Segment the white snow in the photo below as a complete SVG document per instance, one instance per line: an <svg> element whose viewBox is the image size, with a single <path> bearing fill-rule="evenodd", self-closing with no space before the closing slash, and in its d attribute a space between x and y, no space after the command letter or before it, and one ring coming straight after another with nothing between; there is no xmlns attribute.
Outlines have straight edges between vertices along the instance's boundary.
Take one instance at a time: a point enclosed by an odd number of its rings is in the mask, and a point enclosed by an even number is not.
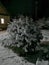
<svg viewBox="0 0 49 65"><path fill-rule="evenodd" d="M42 60L42 61L37 60L36 63L36 65L49 65L49 62L47 61Z"/></svg>
<svg viewBox="0 0 49 65"><path fill-rule="evenodd" d="M43 36L43 40L42 38L41 42L49 42L49 30L41 30Z"/></svg>
<svg viewBox="0 0 49 65"><path fill-rule="evenodd" d="M11 50L12 49L4 48L1 44L1 42L3 39L8 37L8 32L4 31L2 32L0 32L0 65L48 65L49 63L48 61L43 61L45 60L40 61L38 60L37 59L36 64L31 63L26 60L22 57L20 57ZM43 31L43 34L47 32L48 35L49 32L47 31ZM46 34L46 36L47 36L47 35ZM49 38L49 37L48 36L48 38Z"/></svg>
<svg viewBox="0 0 49 65"><path fill-rule="evenodd" d="M34 64L29 62L22 57L20 57L11 50L7 48L4 48L1 44L1 42L3 39L8 37L8 32L4 31L2 32L0 32L0 65L36 65ZM25 61L26 61L26 62L25 63Z"/></svg>

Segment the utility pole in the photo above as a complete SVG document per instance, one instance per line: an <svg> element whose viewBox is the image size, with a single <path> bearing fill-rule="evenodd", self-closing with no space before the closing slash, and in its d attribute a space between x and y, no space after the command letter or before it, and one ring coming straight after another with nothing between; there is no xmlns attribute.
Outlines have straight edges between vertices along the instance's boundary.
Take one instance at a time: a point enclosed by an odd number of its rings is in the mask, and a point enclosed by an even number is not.
<svg viewBox="0 0 49 65"><path fill-rule="evenodd" d="M38 1L36 0L34 2L34 21L36 21L38 13Z"/></svg>
<svg viewBox="0 0 49 65"><path fill-rule="evenodd" d="M38 1L35 1L35 19L37 19L38 11Z"/></svg>

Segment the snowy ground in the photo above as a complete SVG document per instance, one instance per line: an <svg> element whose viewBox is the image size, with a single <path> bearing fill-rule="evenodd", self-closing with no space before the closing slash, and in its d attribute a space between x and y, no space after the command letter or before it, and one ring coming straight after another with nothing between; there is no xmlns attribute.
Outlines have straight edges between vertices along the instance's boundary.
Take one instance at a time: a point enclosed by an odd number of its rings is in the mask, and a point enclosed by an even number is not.
<svg viewBox="0 0 49 65"><path fill-rule="evenodd" d="M1 45L1 41L5 38L9 37L7 36L8 32L4 31L2 32L1 30L0 35L0 65L49 65L49 62L47 61L42 60L42 61L37 60L36 64L31 63L26 60L25 61L23 57L19 57L17 54L13 53L13 51L7 48L5 48ZM43 31L43 34L47 33L48 35L49 32L47 32ZM46 36L47 36L47 35L46 34Z"/></svg>
<svg viewBox="0 0 49 65"><path fill-rule="evenodd" d="M41 43L45 43L44 44L46 43L49 44L49 30L41 30L43 36L43 40L42 38Z"/></svg>
<svg viewBox="0 0 49 65"><path fill-rule="evenodd" d="M0 65L34 65L34 64L29 62L25 60L24 59L24 58L18 56L17 54L13 53L13 51L7 48L5 48L2 46L1 45L1 41L5 38L7 38L7 34L9 34L5 31L2 32L1 30L0 35Z"/></svg>

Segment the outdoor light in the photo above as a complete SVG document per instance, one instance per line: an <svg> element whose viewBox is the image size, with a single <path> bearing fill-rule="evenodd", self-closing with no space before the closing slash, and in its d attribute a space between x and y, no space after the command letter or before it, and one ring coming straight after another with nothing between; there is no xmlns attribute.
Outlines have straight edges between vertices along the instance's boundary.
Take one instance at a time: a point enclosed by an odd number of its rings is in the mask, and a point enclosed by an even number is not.
<svg viewBox="0 0 49 65"><path fill-rule="evenodd" d="M1 18L1 24L4 24L4 18Z"/></svg>

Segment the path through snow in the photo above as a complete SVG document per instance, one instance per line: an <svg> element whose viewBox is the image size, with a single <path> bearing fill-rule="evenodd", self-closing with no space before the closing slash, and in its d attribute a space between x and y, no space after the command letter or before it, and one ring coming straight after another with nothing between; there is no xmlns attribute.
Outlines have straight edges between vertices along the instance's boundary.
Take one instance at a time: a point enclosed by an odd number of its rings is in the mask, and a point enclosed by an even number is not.
<svg viewBox="0 0 49 65"><path fill-rule="evenodd" d="M0 65L34 65L34 64L29 62L25 60L21 57L20 58L17 54L13 53L13 51L7 48L5 48L2 46L1 45L1 41L5 38L6 38L8 33L5 31L1 32L0 33Z"/></svg>

